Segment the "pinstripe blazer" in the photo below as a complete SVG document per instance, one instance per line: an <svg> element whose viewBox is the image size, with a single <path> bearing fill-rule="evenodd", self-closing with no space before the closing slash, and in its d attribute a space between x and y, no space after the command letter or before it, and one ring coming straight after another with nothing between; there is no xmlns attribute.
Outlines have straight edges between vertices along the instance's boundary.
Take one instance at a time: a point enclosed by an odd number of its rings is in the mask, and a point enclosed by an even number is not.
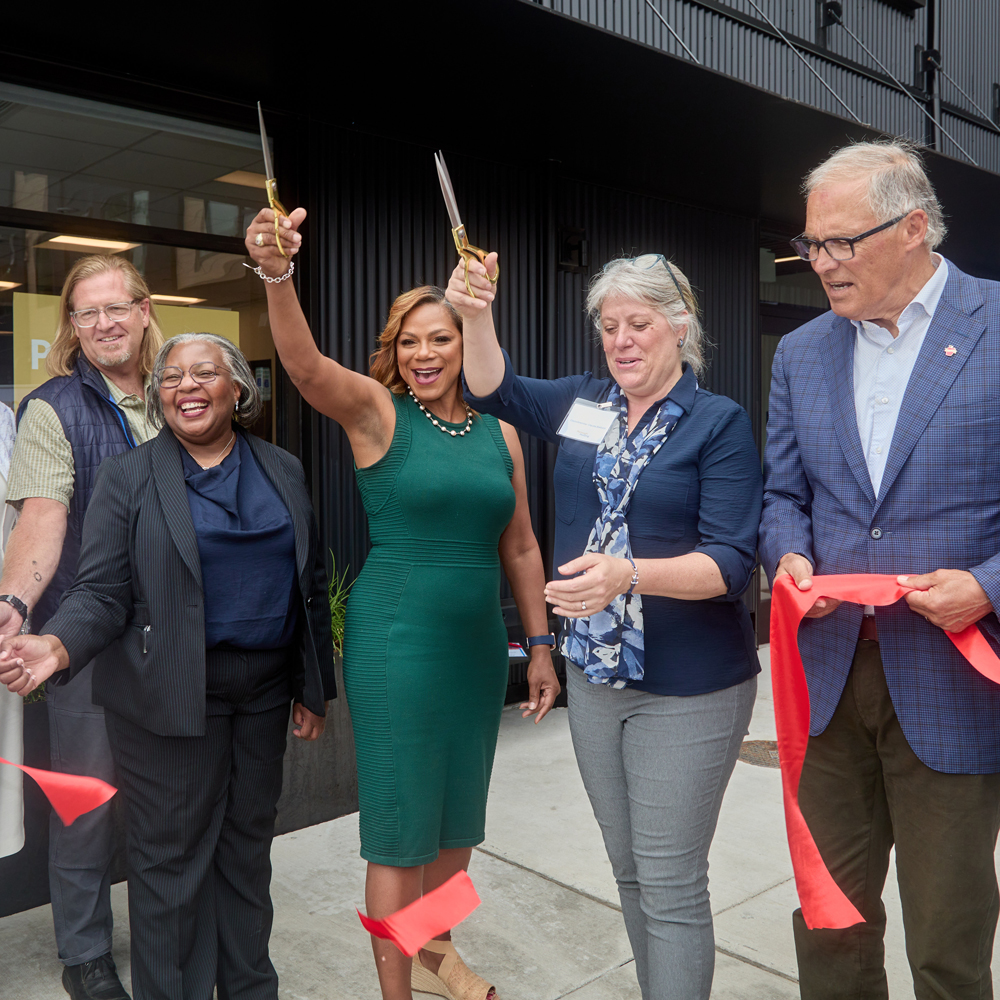
<svg viewBox="0 0 1000 1000"><path fill-rule="evenodd" d="M782 338L773 363L767 430L764 507L759 542L762 562L771 579L782 555L794 551L810 559L817 574L855 573L918 574L943 569L971 570L996 608L1000 610L1000 284L967 276L949 262L949 277L904 394L878 500L874 495L857 427L853 381L854 326L830 311ZM904 734L918 757L935 770L953 773L1000 773L1000 688L979 675L955 649L945 633L900 603L875 610L886 680ZM858 636L862 607L845 603L827 617L803 620L798 637L812 702L811 733L825 730L843 691ZM993 648L1000 653L1000 622L992 612L978 623Z"/></svg>
<svg viewBox="0 0 1000 1000"><path fill-rule="evenodd" d="M205 733L205 626L200 558L186 490L179 443L166 425L154 439L130 451L107 459L101 465L84 524L77 578L44 630L62 640L69 654L71 675L96 657L93 679L94 702L161 736L197 736ZM325 562L301 463L287 452L246 433L251 452L289 510L293 524L299 588L302 596L293 675L294 698L317 715L323 715L325 701L336 696Z"/></svg>

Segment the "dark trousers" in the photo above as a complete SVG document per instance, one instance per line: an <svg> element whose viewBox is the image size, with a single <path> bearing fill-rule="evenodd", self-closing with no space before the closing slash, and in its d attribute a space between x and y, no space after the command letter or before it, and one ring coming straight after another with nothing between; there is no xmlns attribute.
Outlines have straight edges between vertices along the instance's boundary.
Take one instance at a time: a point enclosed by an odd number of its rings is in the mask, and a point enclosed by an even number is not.
<svg viewBox="0 0 1000 1000"><path fill-rule="evenodd" d="M59 959L68 965L79 965L111 951L113 920L110 898L110 879L115 837L114 803L110 802L80 817L71 826L65 826L55 813L51 813L49 836L49 880L54 929ZM93 664L89 664L67 684L48 684L46 700L49 723L51 766L54 771L92 776L116 785L116 777L102 709L92 704L91 685Z"/></svg>
<svg viewBox="0 0 1000 1000"><path fill-rule="evenodd" d="M200 737L162 737L107 711L108 732L126 805L132 986L135 1000L210 1000L217 984L219 1000L276 1000L278 979L267 952L273 914L270 896L270 850L281 785L290 696L286 651L209 650L206 734Z"/></svg>
<svg viewBox="0 0 1000 1000"><path fill-rule="evenodd" d="M883 1000L888 997L883 941L886 918L881 896L894 844L907 950L917 1000L987 1000L993 996L990 966L998 914L998 890L993 857L1000 825L1000 775L947 774L930 769L916 757L902 732L887 689L878 642L860 640L844 692L829 726L821 735L810 738L799 790L800 805L822 856L838 884L867 921L844 930L807 930L799 910L792 916L803 1000Z"/></svg>

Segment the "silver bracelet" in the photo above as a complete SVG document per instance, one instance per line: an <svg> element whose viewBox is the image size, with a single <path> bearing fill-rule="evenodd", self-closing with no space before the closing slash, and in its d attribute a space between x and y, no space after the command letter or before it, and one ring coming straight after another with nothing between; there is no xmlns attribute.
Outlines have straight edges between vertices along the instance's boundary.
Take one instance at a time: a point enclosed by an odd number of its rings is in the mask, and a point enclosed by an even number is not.
<svg viewBox="0 0 1000 1000"><path fill-rule="evenodd" d="M294 273L295 265L295 261L289 261L289 268L286 273L279 277L272 277L264 274L260 266L255 268L244 262L243 265L252 271L262 279L269 283L279 283L284 281L290 277Z"/></svg>
<svg viewBox="0 0 1000 1000"><path fill-rule="evenodd" d="M632 594L639 581L639 574L636 564L630 555L626 555L625 557L631 565L633 572L629 587L625 593L628 595Z"/></svg>

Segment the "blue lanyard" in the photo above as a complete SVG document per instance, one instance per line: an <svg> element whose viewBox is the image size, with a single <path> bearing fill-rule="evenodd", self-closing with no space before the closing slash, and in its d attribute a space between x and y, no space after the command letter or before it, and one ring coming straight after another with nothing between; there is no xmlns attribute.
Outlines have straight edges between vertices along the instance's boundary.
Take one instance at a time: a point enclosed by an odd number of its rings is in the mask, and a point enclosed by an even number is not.
<svg viewBox="0 0 1000 1000"><path fill-rule="evenodd" d="M107 398L118 418L130 448L136 447L136 443L132 434L127 426L125 418L117 404L114 402L113 398L110 394Z"/></svg>

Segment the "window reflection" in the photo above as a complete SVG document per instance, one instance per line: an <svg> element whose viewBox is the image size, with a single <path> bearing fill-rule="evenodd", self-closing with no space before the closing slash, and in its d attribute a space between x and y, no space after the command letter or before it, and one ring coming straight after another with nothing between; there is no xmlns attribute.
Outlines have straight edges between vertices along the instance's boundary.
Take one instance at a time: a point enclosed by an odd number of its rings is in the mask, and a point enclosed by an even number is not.
<svg viewBox="0 0 1000 1000"><path fill-rule="evenodd" d="M238 237L261 205L265 179L257 132L244 133L0 83L0 205L20 209ZM190 201L201 205L197 212L188 208Z"/></svg>

